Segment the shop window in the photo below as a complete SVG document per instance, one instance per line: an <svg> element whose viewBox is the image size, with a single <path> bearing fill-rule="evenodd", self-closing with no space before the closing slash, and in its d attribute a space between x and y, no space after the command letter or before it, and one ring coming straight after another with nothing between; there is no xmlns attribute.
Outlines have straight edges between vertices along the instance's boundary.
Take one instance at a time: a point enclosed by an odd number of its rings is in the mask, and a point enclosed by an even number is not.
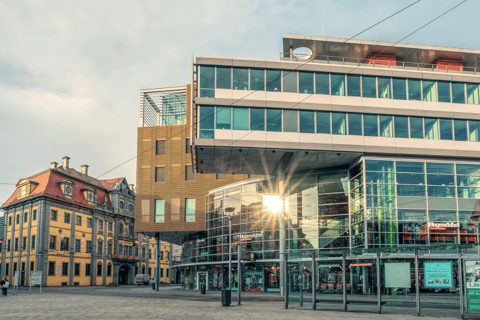
<svg viewBox="0 0 480 320"><path fill-rule="evenodd" d="M231 129L231 108L229 107L217 107L216 110L217 114L216 115L216 129Z"/></svg>
<svg viewBox="0 0 480 320"><path fill-rule="evenodd" d="M244 68L233 68L233 89L236 90L247 90L249 89L248 84L248 69Z"/></svg>
<svg viewBox="0 0 480 320"><path fill-rule="evenodd" d="M315 93L318 94L322 94L329 95L330 93L329 74L327 73L315 73Z"/></svg>
<svg viewBox="0 0 480 320"><path fill-rule="evenodd" d="M265 129L265 109L261 108L250 108L250 129L253 130L264 131Z"/></svg>
<svg viewBox="0 0 480 320"><path fill-rule="evenodd" d="M254 90L265 91L265 70L263 69L250 69L250 90Z"/></svg>

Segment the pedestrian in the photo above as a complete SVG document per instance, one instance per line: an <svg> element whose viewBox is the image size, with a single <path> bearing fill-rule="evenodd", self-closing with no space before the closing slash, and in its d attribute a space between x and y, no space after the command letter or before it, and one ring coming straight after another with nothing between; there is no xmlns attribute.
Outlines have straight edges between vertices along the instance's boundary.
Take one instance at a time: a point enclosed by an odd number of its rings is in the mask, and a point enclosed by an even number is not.
<svg viewBox="0 0 480 320"><path fill-rule="evenodd" d="M7 289L9 285L8 279L7 277L3 277L3 278L0 282L0 287L2 292L2 296L7 296Z"/></svg>

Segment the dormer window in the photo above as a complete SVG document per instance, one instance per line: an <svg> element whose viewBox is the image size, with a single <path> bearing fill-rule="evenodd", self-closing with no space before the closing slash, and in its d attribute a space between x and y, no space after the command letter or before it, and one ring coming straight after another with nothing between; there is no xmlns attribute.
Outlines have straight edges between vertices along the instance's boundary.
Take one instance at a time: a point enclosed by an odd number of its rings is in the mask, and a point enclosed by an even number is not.
<svg viewBox="0 0 480 320"><path fill-rule="evenodd" d="M17 185L17 198L21 198L30 195L31 193L39 183L35 181L31 180L21 180Z"/></svg>
<svg viewBox="0 0 480 320"><path fill-rule="evenodd" d="M73 189L74 183L70 180L64 180L57 183L59 183L63 193L66 198L71 199L73 198Z"/></svg>
<svg viewBox="0 0 480 320"><path fill-rule="evenodd" d="M96 190L92 188L88 187L84 188L81 189L81 190L87 202L87 203L92 205L95 204L97 197Z"/></svg>

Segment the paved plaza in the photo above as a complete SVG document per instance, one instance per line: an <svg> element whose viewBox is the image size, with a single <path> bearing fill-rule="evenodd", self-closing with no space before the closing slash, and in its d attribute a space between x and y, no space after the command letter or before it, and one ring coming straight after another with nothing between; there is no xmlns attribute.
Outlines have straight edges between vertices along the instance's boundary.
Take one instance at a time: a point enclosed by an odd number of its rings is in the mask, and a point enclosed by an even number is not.
<svg viewBox="0 0 480 320"><path fill-rule="evenodd" d="M218 292L210 292L205 295L201 295L197 292L179 290L179 287L161 287L159 292L155 292L149 287L124 286L114 288L76 287L44 288L41 296L37 287L30 296L26 288L21 288L18 296L0 297L1 310L0 319L190 319L330 319L411 319L415 317L415 305L407 301L398 303L388 302L384 305L382 314L376 314L376 305L365 302L358 301L349 305L349 312L340 311L342 304L332 300L317 303L317 310L311 310L311 301L306 302L302 308L293 300L289 309L285 310L281 298L276 295L260 294L244 294L245 299L240 307L236 302L236 294L231 307L222 307L220 303L220 296ZM451 304L432 301L426 301L422 309L422 319L459 319L458 307L451 298Z"/></svg>

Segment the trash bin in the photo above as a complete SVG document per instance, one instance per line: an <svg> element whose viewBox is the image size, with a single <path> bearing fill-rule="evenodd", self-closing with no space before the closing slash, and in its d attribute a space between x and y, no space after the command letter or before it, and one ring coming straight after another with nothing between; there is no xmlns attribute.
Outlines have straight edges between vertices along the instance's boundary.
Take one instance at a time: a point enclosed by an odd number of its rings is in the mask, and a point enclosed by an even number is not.
<svg viewBox="0 0 480 320"><path fill-rule="evenodd" d="M230 306L231 304L231 290L227 289L222 289L222 306Z"/></svg>
<svg viewBox="0 0 480 320"><path fill-rule="evenodd" d="M200 292L201 294L205 294L206 292L206 287L203 283L200 287Z"/></svg>

